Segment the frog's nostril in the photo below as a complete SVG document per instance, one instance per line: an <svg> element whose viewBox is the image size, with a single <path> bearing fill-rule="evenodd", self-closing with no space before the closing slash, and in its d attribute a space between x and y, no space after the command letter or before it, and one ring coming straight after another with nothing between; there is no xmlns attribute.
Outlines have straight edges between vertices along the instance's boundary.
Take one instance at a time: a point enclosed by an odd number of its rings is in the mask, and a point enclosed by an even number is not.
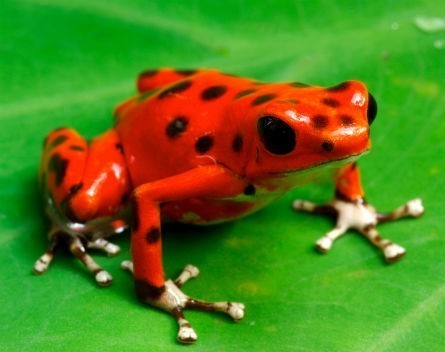
<svg viewBox="0 0 445 352"><path fill-rule="evenodd" d="M373 96L369 93L368 94L368 101L367 116L368 124L371 125L375 119L377 114L377 104Z"/></svg>

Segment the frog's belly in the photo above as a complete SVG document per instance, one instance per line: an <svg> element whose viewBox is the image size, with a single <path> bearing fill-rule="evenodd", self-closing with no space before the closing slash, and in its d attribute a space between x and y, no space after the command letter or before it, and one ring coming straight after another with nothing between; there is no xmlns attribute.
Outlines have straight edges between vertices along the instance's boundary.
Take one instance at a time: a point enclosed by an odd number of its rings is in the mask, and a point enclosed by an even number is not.
<svg viewBox="0 0 445 352"><path fill-rule="evenodd" d="M185 200L166 203L161 205L161 212L163 220L187 223L200 225L213 224L224 222L236 219L249 214L265 206L264 202L250 201L221 200L209 199L194 198Z"/></svg>

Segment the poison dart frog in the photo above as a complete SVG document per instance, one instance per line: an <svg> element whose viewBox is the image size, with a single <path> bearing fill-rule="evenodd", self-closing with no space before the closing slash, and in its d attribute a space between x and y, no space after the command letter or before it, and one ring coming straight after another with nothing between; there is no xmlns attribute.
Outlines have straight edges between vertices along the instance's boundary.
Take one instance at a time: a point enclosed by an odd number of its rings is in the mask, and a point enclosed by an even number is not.
<svg viewBox="0 0 445 352"><path fill-rule="evenodd" d="M171 313L178 323L178 341L186 343L194 342L198 337L182 312L188 308L225 312L236 321L244 317L244 304L232 302L205 302L187 296L181 289L182 284L200 273L196 267L188 265L176 280L165 279L161 251L161 221L173 221L195 224L210 224L233 220L259 210L301 184L313 181L323 174L332 174L335 181L335 196L329 203L320 205L298 199L292 204L295 210L335 216L336 226L317 241L316 248L323 253L329 251L334 241L349 229L355 229L381 250L387 262L395 262L405 254L404 248L379 236L376 224L408 216L417 217L423 214L421 199L413 199L390 213L380 213L365 201L356 160L370 149L370 127L377 114L376 102L363 83L351 80L327 88L295 82L267 83L222 73L212 69L186 70L161 69L144 71L137 79L138 94L116 107L114 127L88 142L73 129L61 128L52 131L45 139L40 169L40 181L45 198L47 214L51 222L48 251L35 262L34 271L39 274L46 271L59 244L64 242L73 254L92 272L98 285L110 285L112 276L97 264L87 253L88 248L101 249L111 256L119 252L119 247L107 241L110 236L130 228L132 262L126 261L122 266L133 272L137 296L143 301Z"/></svg>

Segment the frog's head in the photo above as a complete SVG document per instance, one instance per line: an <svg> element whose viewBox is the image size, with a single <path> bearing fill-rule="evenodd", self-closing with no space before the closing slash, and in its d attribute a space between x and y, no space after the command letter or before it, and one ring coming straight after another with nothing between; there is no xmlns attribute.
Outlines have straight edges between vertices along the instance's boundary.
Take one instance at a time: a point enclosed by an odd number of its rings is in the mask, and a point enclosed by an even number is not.
<svg viewBox="0 0 445 352"><path fill-rule="evenodd" d="M377 107L374 99L361 82L353 81L348 81L334 87L326 88L317 87L285 88L281 85L274 90L282 92L276 98L254 109L247 119L250 129L255 129L254 137L251 146L251 157L246 168L247 176L258 177L269 175L284 175L298 171L310 169L333 162L350 162L370 148L369 127L376 117Z"/></svg>

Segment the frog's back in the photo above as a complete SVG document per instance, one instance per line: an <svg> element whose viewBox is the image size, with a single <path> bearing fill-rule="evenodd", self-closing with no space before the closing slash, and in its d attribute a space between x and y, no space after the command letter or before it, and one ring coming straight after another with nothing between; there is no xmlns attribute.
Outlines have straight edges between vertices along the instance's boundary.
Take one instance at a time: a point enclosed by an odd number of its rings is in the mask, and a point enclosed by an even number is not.
<svg viewBox="0 0 445 352"><path fill-rule="evenodd" d="M116 129L121 139L126 160L135 186L150 181L178 174L200 165L210 164L221 161L221 155L238 165L228 165L235 170L240 168L243 161L240 157L243 142L237 134L236 118L228 120L228 108L238 95L252 85L253 80L223 74L216 70L182 71L162 70L160 71L147 71L141 74L138 81L139 95L129 100L116 109Z"/></svg>

